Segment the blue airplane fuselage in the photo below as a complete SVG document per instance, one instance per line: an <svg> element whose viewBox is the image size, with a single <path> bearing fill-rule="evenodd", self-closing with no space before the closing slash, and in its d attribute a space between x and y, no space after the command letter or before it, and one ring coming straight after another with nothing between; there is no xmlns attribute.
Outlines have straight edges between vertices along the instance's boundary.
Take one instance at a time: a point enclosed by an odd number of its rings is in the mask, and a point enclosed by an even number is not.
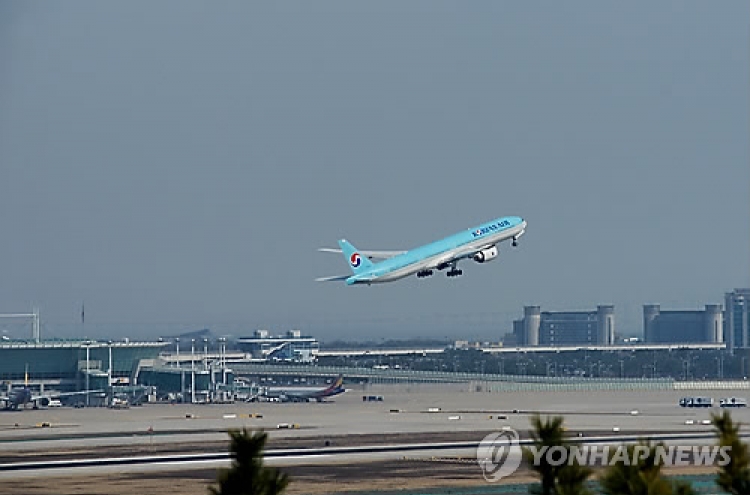
<svg viewBox="0 0 750 495"><path fill-rule="evenodd" d="M445 263L454 264L459 259L468 258L474 255L477 251L493 247L498 243L508 239L515 239L523 233L526 227L526 223L521 217L510 216L499 218L431 243L427 244L372 265L369 269L357 273L346 279L347 285L388 282L400 279L423 270L442 269L441 265ZM358 262L358 258L351 258Z"/></svg>

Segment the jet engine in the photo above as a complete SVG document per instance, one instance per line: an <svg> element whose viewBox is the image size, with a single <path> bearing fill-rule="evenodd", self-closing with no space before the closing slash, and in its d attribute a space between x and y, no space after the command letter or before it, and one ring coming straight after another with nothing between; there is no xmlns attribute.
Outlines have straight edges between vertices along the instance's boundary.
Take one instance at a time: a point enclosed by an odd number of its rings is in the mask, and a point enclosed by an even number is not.
<svg viewBox="0 0 750 495"><path fill-rule="evenodd" d="M480 251L476 253L473 257L474 261L480 263L484 263L493 259L497 257L499 253L497 246L491 246L491 247Z"/></svg>
<svg viewBox="0 0 750 495"><path fill-rule="evenodd" d="M36 401L37 405L42 407L46 407L48 406L50 401L49 398L45 397L41 397Z"/></svg>

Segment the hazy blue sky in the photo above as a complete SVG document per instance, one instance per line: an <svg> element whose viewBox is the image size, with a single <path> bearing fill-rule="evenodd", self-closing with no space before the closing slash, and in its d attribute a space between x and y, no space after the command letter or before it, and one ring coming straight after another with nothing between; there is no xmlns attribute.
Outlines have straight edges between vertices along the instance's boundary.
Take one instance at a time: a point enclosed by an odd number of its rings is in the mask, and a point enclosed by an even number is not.
<svg viewBox="0 0 750 495"><path fill-rule="evenodd" d="M117 332L140 338L168 330L210 327L218 332L246 333L260 327L283 331L293 326L326 338L423 336L497 339L529 303L547 310L590 309L601 303L615 303L618 331L641 332L642 303L660 303L666 308L693 308L722 301L724 291L750 284L750 195L749 116L750 3L744 1L418 2L13 2L0 2L0 312L41 308L45 334L58 337L79 334L81 302L86 304L86 334L96 337ZM522 215L530 224L518 250L503 246L500 259L486 266L466 263L463 277L405 281L371 288L315 283L314 277L347 273L343 258L315 251L345 236L361 249L407 249L502 215ZM17 325L0 324L17 335Z"/></svg>

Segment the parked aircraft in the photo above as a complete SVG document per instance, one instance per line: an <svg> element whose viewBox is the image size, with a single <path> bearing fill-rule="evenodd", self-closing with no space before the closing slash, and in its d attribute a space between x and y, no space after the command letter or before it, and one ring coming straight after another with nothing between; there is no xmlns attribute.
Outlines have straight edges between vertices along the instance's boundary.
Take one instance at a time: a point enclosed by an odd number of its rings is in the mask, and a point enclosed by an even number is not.
<svg viewBox="0 0 750 495"><path fill-rule="evenodd" d="M472 259L478 263L485 263L496 258L499 253L498 244L506 240L511 240L512 245L516 247L518 238L525 232L527 222L517 216L500 218L466 230L443 239L408 251L359 251L345 239L339 241L340 249L328 248L321 248L320 251L342 253L354 274L320 278L316 281L345 281L347 285L380 283L395 281L414 274L419 278L431 276L435 270L445 270L448 277L462 276L463 271L457 268L458 262L465 259ZM374 264L373 259L385 260Z"/></svg>
<svg viewBox="0 0 750 495"><path fill-rule="evenodd" d="M30 403L34 409L48 406L56 399L67 396L80 395L84 395L88 393L95 393L104 392L101 390L94 390L48 394L34 395L28 385L28 372L25 377L23 387L12 388L9 392L7 396L0 396L0 401L3 405L3 409L8 410L17 410L25 407Z"/></svg>
<svg viewBox="0 0 750 495"><path fill-rule="evenodd" d="M258 401L302 402L308 402L312 401L323 402L324 399L338 395L347 391L343 386L343 378L340 374L330 385L324 388L304 387L266 387L262 389L258 395L251 397L247 400L251 402Z"/></svg>
<svg viewBox="0 0 750 495"><path fill-rule="evenodd" d="M103 390L95 390L38 395L34 395L28 387L16 388L11 389L7 396L0 396L0 401L3 405L3 409L8 410L15 410L22 409L31 404L33 409L37 409L41 407L47 407L51 404L58 405L55 399L68 396L77 395L84 395L87 393L99 393Z"/></svg>

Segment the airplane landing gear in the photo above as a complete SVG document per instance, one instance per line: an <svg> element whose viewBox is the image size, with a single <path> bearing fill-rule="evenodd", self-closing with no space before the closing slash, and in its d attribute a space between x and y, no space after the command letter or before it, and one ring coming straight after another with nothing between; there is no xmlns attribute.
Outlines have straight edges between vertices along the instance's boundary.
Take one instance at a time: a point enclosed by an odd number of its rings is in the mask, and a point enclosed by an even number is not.
<svg viewBox="0 0 750 495"><path fill-rule="evenodd" d="M447 276L450 277L454 277L459 276L463 274L463 271L459 269L455 269L455 268L447 272Z"/></svg>
<svg viewBox="0 0 750 495"><path fill-rule="evenodd" d="M513 237L512 242L512 247L517 247L518 245L518 241L516 237Z"/></svg>
<svg viewBox="0 0 750 495"><path fill-rule="evenodd" d="M434 274L432 270L422 270L416 273L418 278L428 277Z"/></svg>

